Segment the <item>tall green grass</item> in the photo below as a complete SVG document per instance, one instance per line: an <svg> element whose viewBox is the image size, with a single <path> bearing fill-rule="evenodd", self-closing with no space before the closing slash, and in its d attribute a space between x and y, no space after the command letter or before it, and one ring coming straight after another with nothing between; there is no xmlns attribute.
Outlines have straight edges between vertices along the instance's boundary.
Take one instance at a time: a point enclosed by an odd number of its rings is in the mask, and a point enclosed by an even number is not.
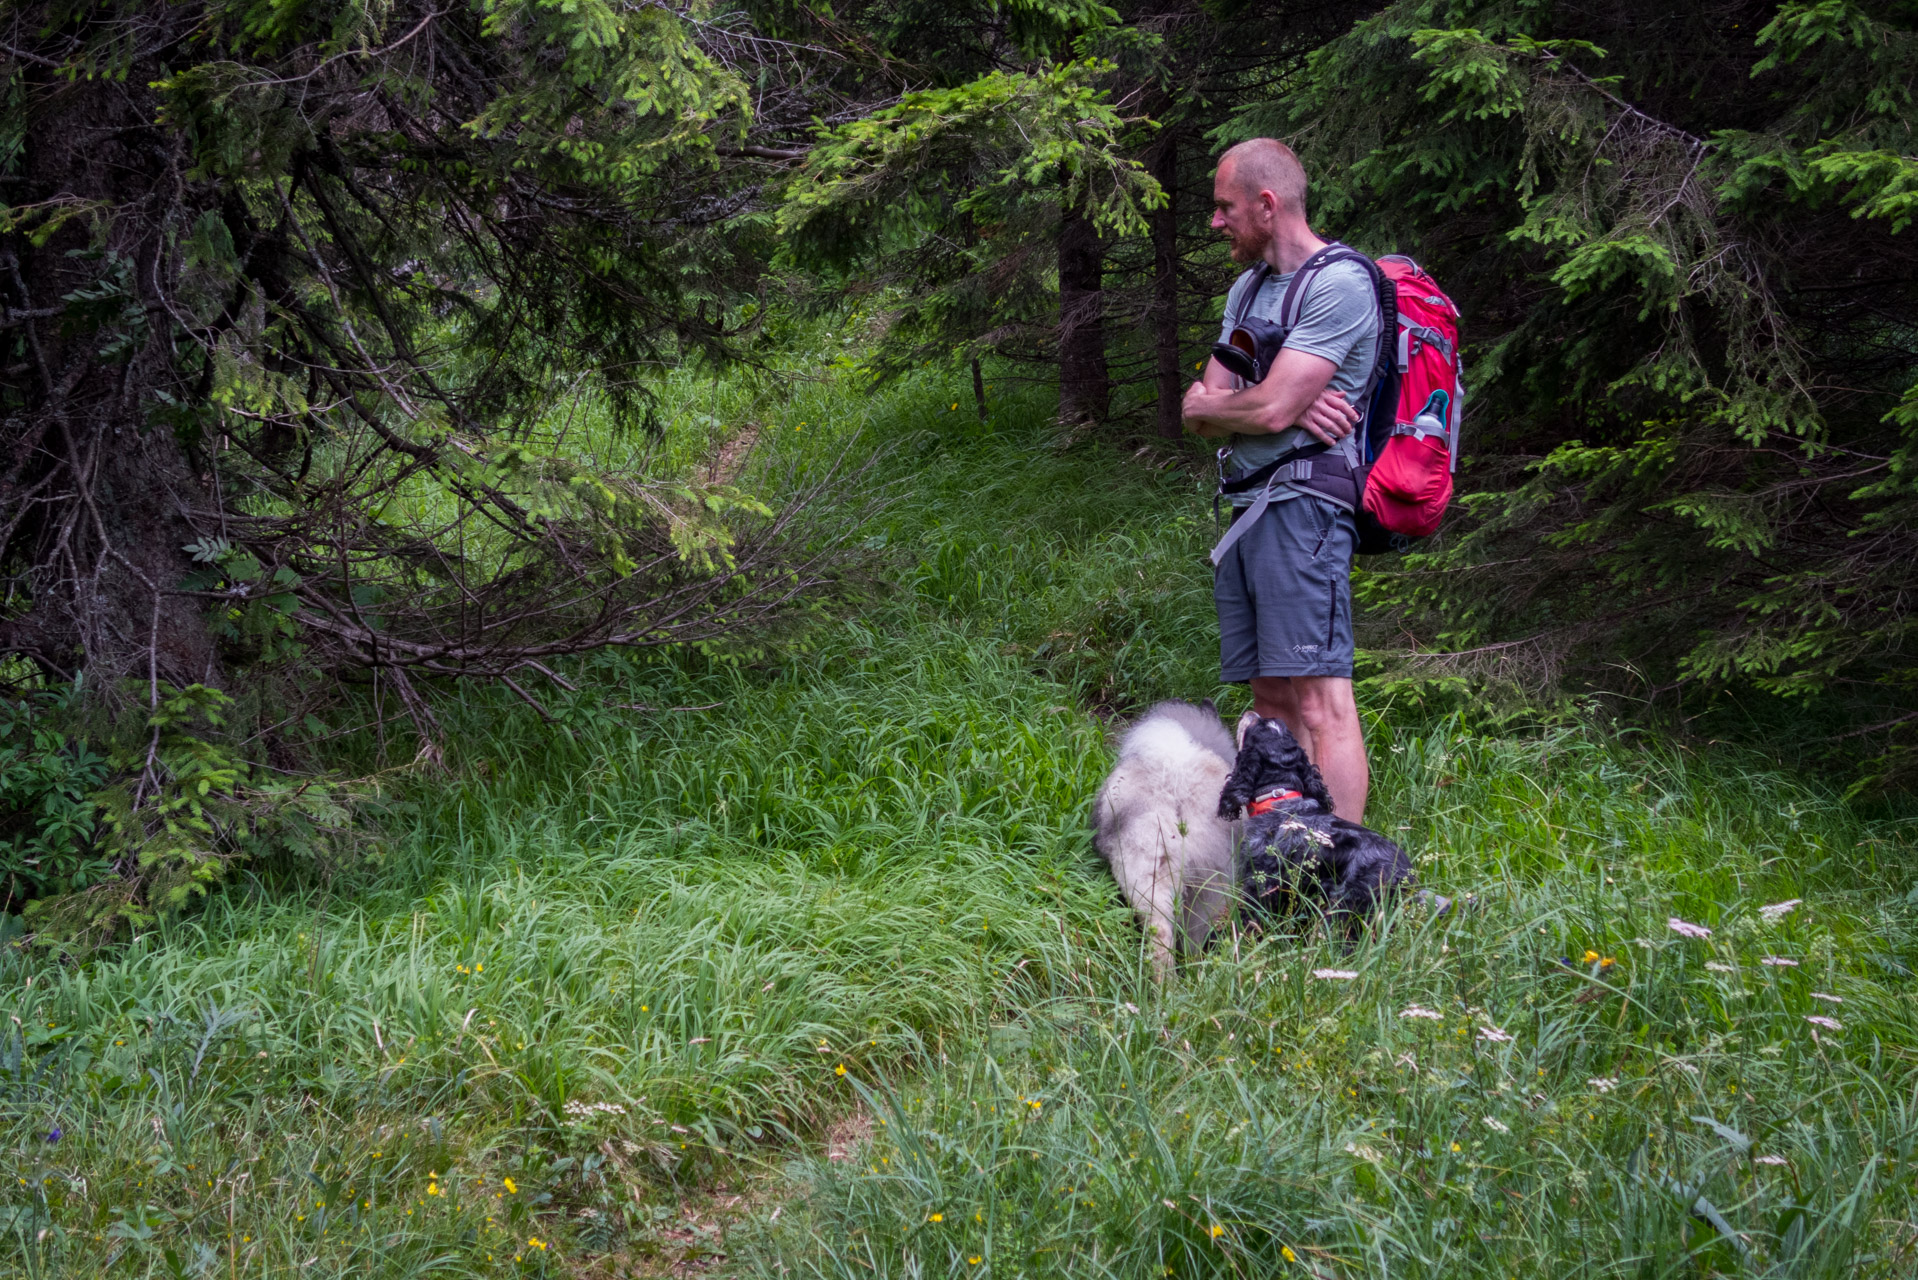
<svg viewBox="0 0 1918 1280"><path fill-rule="evenodd" d="M1374 714L1375 822L1416 850L1426 882L1476 901L1448 918L1393 917L1348 951L1312 933L1229 939L1161 990L1144 977L1138 929L1089 847L1085 808L1109 761L1102 714L1173 695L1217 694L1199 481L1053 432L1039 403L994 388L993 423L931 375L872 397L836 381L676 381L665 459L690 466L743 426L761 437L744 482L774 493L845 454L883 443L894 503L866 534L879 584L786 648L591 660L547 722L489 690L462 690L445 708L451 759L445 776L383 775L390 799L366 867L327 883L255 879L125 948L73 967L9 949L0 1051L0 1259L20 1275L492 1275L648 1266L686 1247L680 1200L718 1183L752 1188L756 1209L722 1246L739 1274L832 1275L1635 1274L1898 1274L1911 1270L1913 865L1907 831L1729 754L1701 757L1579 725L1520 732ZM875 1120L872 1140L826 1158L824 1129L861 1110ZM1795 896L1803 903L1769 925L1756 907ZM1680 938L1667 916L1712 928L1710 939Z"/></svg>
<svg viewBox="0 0 1918 1280"><path fill-rule="evenodd" d="M1433 1276L1747 1274L1810 1276L1910 1275L1912 1186L1918 1133L1911 1078L1918 1031L1906 984L1914 913L1886 889L1869 830L1776 779L1698 767L1672 755L1620 759L1614 747L1570 731L1493 742L1440 729L1382 734L1381 807L1420 857L1424 879L1477 902L1436 920L1416 908L1378 923L1351 951L1312 934L1232 939L1160 991L1078 991L1066 983L972 1041L950 1066L917 1077L861 1076L857 1085L883 1123L858 1164L814 1163L802 1213L755 1241L753 1274L1106 1276L1336 1274ZM1771 923L1759 908L1801 894L1807 900ZM1672 916L1713 933L1687 939L1669 925Z"/></svg>

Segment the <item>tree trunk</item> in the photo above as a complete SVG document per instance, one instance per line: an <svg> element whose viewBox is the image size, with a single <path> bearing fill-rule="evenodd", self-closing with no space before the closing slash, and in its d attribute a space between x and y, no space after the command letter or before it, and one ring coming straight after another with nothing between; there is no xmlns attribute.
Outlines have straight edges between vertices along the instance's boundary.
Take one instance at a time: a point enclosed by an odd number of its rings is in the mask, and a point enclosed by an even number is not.
<svg viewBox="0 0 1918 1280"><path fill-rule="evenodd" d="M0 622L0 650L28 654L48 675L68 679L83 670L102 693L122 679L154 684L218 683L219 667L200 601L179 592L180 581L194 565L183 547L197 538L187 511L212 505L172 421L155 410L191 399L171 365L169 320L154 292L169 287L180 266L173 240L195 217L179 139L153 123L157 105L139 76L54 83L35 67L27 69L43 107L26 130L14 203L109 210L98 228L85 216L71 218L42 243L18 232L0 238L0 299L18 318L21 357L0 397L0 551L14 607Z"/></svg>
<svg viewBox="0 0 1918 1280"><path fill-rule="evenodd" d="M1152 172L1167 194L1166 206L1150 214L1154 264L1154 312L1157 365L1157 434L1168 439L1179 439L1183 433L1182 410L1183 375L1178 301L1177 190L1177 134L1167 131L1153 159Z"/></svg>
<svg viewBox="0 0 1918 1280"><path fill-rule="evenodd" d="M1060 418L1068 422L1105 421L1109 411L1109 379L1105 347L1102 282L1104 247L1090 218L1076 208L1063 215L1059 232L1058 261L1060 304Z"/></svg>

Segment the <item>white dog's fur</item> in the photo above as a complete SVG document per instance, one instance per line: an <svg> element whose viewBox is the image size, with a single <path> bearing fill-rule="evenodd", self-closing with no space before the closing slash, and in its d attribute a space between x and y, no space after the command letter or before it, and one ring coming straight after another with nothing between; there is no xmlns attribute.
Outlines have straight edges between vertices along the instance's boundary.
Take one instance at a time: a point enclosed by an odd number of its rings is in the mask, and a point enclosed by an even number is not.
<svg viewBox="0 0 1918 1280"><path fill-rule="evenodd" d="M1162 977L1172 969L1175 919L1183 950L1196 954L1230 909L1233 891L1233 824L1218 816L1219 797L1236 755L1234 742L1208 701L1203 708L1179 701L1158 704L1130 728L1121 743L1118 762L1099 792L1093 809L1094 842L1146 929L1154 966Z"/></svg>

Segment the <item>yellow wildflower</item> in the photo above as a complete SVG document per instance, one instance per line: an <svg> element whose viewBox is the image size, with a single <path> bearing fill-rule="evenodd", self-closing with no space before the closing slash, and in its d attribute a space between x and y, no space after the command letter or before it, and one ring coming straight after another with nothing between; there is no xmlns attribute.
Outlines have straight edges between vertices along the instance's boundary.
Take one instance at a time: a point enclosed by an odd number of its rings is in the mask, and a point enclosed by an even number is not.
<svg viewBox="0 0 1918 1280"><path fill-rule="evenodd" d="M516 1194L517 1190L516 1184L512 1178L507 1177L503 1179L503 1185L508 1192Z"/></svg>
<svg viewBox="0 0 1918 1280"><path fill-rule="evenodd" d="M1293 1251L1287 1246L1282 1246L1281 1252L1284 1259L1289 1262L1296 1262L1297 1258Z"/></svg>

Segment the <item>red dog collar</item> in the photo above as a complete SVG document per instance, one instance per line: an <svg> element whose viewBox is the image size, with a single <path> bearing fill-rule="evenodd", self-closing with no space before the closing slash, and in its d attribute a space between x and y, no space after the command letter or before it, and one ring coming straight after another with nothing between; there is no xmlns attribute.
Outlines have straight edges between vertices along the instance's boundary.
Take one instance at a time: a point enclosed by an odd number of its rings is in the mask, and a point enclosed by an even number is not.
<svg viewBox="0 0 1918 1280"><path fill-rule="evenodd" d="M1265 814L1275 808L1281 803L1289 800L1302 798L1299 791L1287 791L1280 793L1274 793L1255 799L1248 807L1248 813L1253 816Z"/></svg>

